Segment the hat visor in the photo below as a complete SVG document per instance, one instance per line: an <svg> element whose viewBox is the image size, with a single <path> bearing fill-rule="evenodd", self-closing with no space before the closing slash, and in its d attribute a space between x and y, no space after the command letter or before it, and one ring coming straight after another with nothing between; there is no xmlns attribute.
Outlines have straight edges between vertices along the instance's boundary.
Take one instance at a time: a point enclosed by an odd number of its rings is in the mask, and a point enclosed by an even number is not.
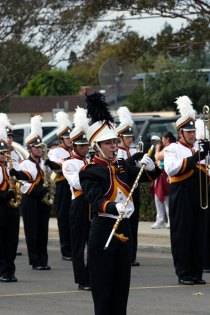
<svg viewBox="0 0 210 315"><path fill-rule="evenodd" d="M86 141L73 141L72 140L73 144L78 145L89 145L89 143L86 139Z"/></svg>
<svg viewBox="0 0 210 315"><path fill-rule="evenodd" d="M196 128L195 127L191 128L190 127L186 127L184 128L180 128L184 131L196 131Z"/></svg>
<svg viewBox="0 0 210 315"><path fill-rule="evenodd" d="M29 144L29 147L34 147L39 148L39 147L43 148L47 146L46 144L41 142L42 143L37 144L33 143L35 144L31 143L33 144Z"/></svg>
<svg viewBox="0 0 210 315"><path fill-rule="evenodd" d="M132 133L128 134L121 134L118 136L129 137L133 137L135 135Z"/></svg>

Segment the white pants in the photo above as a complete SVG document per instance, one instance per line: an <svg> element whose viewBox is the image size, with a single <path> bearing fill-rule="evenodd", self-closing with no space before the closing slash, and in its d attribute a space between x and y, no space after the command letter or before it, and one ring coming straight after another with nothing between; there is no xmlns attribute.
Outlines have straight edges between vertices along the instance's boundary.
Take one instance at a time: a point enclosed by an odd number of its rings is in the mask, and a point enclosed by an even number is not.
<svg viewBox="0 0 210 315"><path fill-rule="evenodd" d="M167 223L170 224L169 217L169 206L168 204L169 200L169 196L165 196L164 202L163 203L159 200L157 196L155 194L155 198L156 212L157 212L156 217L156 223L162 225L164 224L165 220L165 215L167 218Z"/></svg>

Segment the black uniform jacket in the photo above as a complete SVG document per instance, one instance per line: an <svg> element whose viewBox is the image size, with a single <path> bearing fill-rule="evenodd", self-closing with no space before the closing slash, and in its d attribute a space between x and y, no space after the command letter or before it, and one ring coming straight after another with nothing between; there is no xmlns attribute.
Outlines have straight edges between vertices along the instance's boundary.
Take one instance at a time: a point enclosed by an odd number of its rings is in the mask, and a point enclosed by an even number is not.
<svg viewBox="0 0 210 315"><path fill-rule="evenodd" d="M99 213L105 213L115 215L119 215L115 205L118 201L115 200L117 188L121 189L127 197L140 170L137 166L129 166L127 162L123 159L119 159L115 161L110 165L105 161L95 156L93 162L89 164L82 169L79 174L81 186L84 193L85 197L92 206L93 217ZM152 181L158 177L161 174L161 170L156 166L154 171L150 172L144 170L140 178L140 182L147 182Z"/></svg>

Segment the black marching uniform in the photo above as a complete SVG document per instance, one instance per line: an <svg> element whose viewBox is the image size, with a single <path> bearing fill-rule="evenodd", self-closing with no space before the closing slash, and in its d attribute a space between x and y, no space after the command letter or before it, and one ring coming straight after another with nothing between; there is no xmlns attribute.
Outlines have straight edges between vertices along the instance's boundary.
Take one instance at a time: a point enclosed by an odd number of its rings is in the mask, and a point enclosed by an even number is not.
<svg viewBox="0 0 210 315"><path fill-rule="evenodd" d="M80 182L86 198L90 203L92 207L92 214L93 218L89 235L88 252L88 259L90 276L90 280L96 315L126 315L126 310L129 291L131 267L131 251L132 237L129 219L126 218L121 221L117 231L117 237L113 236L108 249L104 250L104 247L108 239L118 214L115 204L119 202L124 203L127 197L139 171L139 167L131 167L123 160L119 160L110 165L106 161L95 156L92 163L79 172ZM150 181L156 178L162 172L157 168L151 172L144 171L140 181ZM130 240L123 242L117 238L121 238L121 233ZM128 202L132 204L132 199Z"/></svg>
<svg viewBox="0 0 210 315"><path fill-rule="evenodd" d="M204 218L205 210L201 210L200 203L199 172L200 169L202 186L203 184L204 186L206 170L204 165L198 163L199 160L198 149L195 145L191 147L180 141L179 142L171 144L165 148L164 155L165 170L170 177L169 204L170 227L171 241L171 246L175 269L179 282L185 284L198 283L202 281L203 267L204 235ZM205 193L203 190L203 196L205 199Z"/></svg>
<svg viewBox="0 0 210 315"><path fill-rule="evenodd" d="M19 224L19 212L18 208L13 207L8 203L14 196L14 192L9 191L9 183L8 185L9 178L9 174L8 169L6 163L0 163L0 281L5 282L12 282L17 281L15 274L15 263L14 263L16 256L16 252L18 244Z"/></svg>
<svg viewBox="0 0 210 315"><path fill-rule="evenodd" d="M72 201L70 211L70 226L71 230L72 250L72 258L74 273L75 283L79 283L79 288L88 288L90 285L89 277L88 264L85 260L85 250L88 243L88 239L90 226L89 209L89 204L84 197L84 193L82 192L79 180L79 171L83 166L88 164L87 160L81 158L77 153L73 153L72 157L63 163L63 171L64 175L68 181L71 188L72 194Z"/></svg>
<svg viewBox="0 0 210 315"><path fill-rule="evenodd" d="M47 265L48 263L48 254L47 250L48 238L48 227L51 207L49 205L45 204L42 200L44 196L47 191L43 186L44 171L44 163L43 159L40 159L38 164L30 155L29 158L24 160L20 164L20 171L13 171L14 175L23 182L23 186L21 188L22 194L22 211L26 241L28 253L29 260L29 264L33 266L31 267L36 270L48 270L51 268Z"/></svg>
<svg viewBox="0 0 210 315"><path fill-rule="evenodd" d="M48 159L46 163L53 171L55 171L57 175L55 179L56 188L55 199L55 208L58 225L61 252L63 259L67 260L71 260L72 253L71 244L71 237L70 222L69 211L70 211L72 195L67 181L62 172L62 163L72 155L72 151L66 147L62 144L51 148L48 153Z"/></svg>

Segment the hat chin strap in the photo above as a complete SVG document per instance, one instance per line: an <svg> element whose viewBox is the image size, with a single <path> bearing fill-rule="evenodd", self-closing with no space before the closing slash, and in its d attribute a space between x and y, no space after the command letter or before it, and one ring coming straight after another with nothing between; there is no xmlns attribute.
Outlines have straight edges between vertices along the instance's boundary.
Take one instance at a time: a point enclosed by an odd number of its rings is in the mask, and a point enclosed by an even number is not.
<svg viewBox="0 0 210 315"><path fill-rule="evenodd" d="M180 130L187 145L192 146L192 144L187 141L184 134L184 130L182 129L180 129Z"/></svg>
<svg viewBox="0 0 210 315"><path fill-rule="evenodd" d="M94 142L94 146L95 145L97 149L100 153L104 159L110 162L114 161L112 160L114 159L109 159L103 152L97 142Z"/></svg>

